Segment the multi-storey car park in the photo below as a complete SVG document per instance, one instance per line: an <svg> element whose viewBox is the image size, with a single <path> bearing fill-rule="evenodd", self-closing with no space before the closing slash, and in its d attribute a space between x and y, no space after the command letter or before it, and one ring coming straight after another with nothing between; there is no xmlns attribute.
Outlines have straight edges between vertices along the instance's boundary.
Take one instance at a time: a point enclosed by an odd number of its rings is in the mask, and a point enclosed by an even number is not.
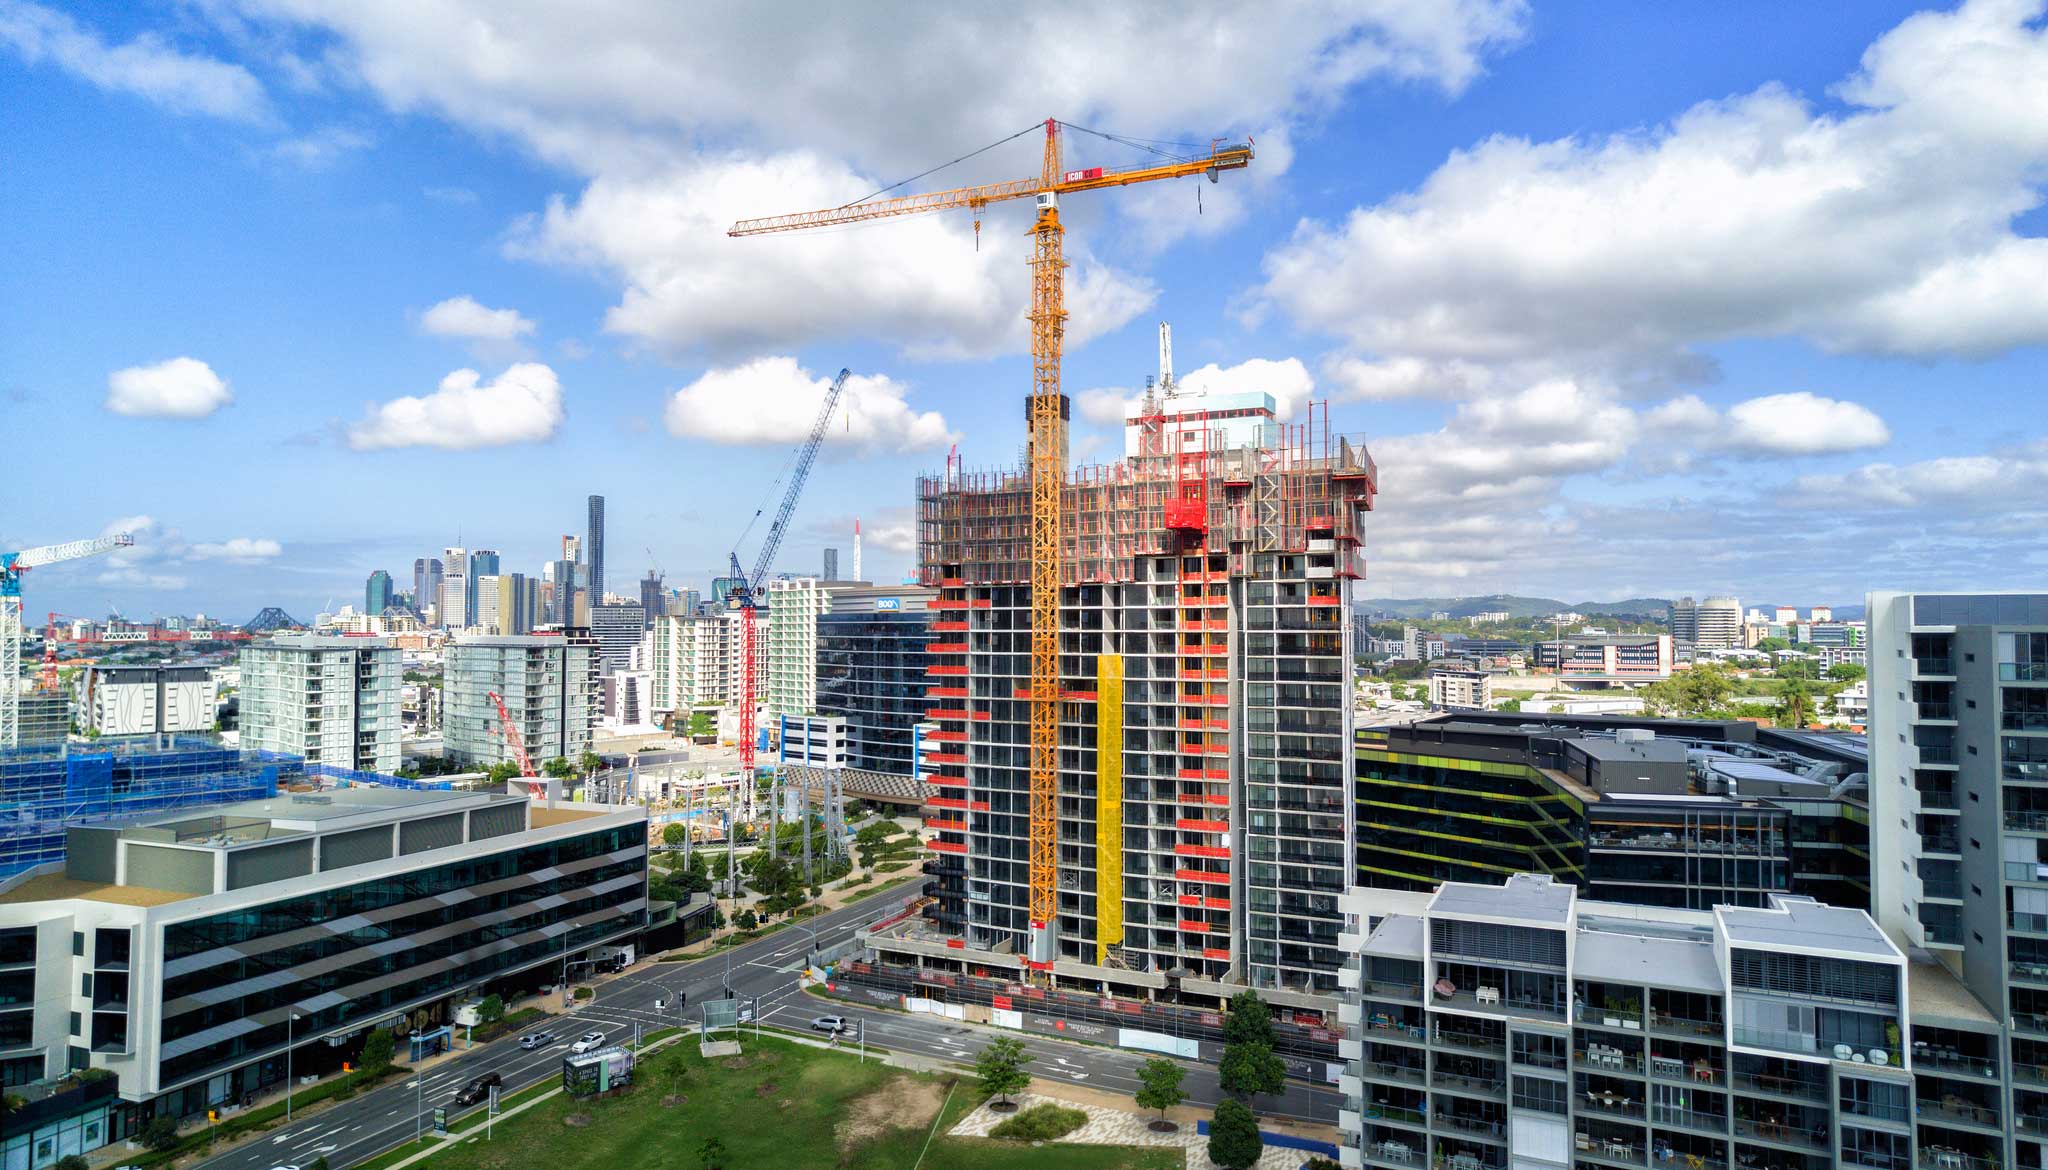
<svg viewBox="0 0 2048 1170"><path fill-rule="evenodd" d="M1124 459L1073 471L1063 491L1056 943L1052 974L1147 989L1170 977L1193 995L1220 995L1246 984L1316 1003L1336 985L1337 894L1350 882L1348 801L1351 659L1346 620L1354 582L1363 575L1361 515L1373 505L1377 472L1361 443L1329 433L1327 412L1311 409L1308 424L1279 424L1270 394L1151 396L1127 421ZM937 588L929 649L928 824L935 832L927 922L959 943L959 964L1017 969L1028 946L1030 575L1030 486L1022 471L972 473L955 466L919 481L919 552L922 583ZM901 957L932 964L924 947ZM890 937L873 941L888 958Z"/></svg>

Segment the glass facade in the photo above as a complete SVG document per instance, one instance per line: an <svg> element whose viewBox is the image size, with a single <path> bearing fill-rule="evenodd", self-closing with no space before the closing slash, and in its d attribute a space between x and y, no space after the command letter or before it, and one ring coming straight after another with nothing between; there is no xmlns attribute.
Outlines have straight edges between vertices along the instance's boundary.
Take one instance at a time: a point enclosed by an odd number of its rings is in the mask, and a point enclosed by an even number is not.
<svg viewBox="0 0 2048 1170"><path fill-rule="evenodd" d="M286 1040L286 1006L297 1005L299 1034L374 1022L398 1009L545 959L638 922L645 905L645 835L636 827L622 827L329 889L165 927L160 1083L169 1086L281 1048ZM562 923L576 924L567 934L546 929Z"/></svg>
<svg viewBox="0 0 2048 1170"><path fill-rule="evenodd" d="M898 775L913 773L913 730L930 704L925 698L925 646L930 637L929 616L926 612L884 611L871 613L823 614L817 618L816 707L818 714L844 716L847 728L846 767Z"/></svg>

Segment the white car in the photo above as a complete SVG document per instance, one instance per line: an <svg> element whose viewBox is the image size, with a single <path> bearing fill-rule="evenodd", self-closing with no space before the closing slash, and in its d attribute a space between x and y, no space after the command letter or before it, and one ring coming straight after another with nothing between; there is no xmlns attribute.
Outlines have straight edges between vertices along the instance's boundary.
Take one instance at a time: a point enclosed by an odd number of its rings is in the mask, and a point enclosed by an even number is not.
<svg viewBox="0 0 2048 1170"><path fill-rule="evenodd" d="M579 1055L589 1052L603 1045L606 1039L606 1034L601 1031L592 1031L584 1034L572 1045L572 1054Z"/></svg>

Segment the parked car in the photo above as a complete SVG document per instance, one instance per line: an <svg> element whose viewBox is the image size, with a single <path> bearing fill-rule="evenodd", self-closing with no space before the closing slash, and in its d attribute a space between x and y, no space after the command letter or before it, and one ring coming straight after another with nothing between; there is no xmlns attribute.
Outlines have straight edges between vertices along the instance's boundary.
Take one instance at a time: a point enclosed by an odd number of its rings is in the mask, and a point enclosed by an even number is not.
<svg viewBox="0 0 2048 1170"><path fill-rule="evenodd" d="M527 1035L520 1038L519 1045L522 1049L530 1051L540 1049L554 1042L556 1038L551 1032L539 1031Z"/></svg>
<svg viewBox="0 0 2048 1170"><path fill-rule="evenodd" d="M494 1071L481 1074L471 1079L456 1095L456 1103L461 1106L471 1106L484 1100L488 1097L491 1087L502 1085L502 1079L499 1073Z"/></svg>
<svg viewBox="0 0 2048 1170"><path fill-rule="evenodd" d="M606 1034L601 1031L591 1031L582 1035L572 1046L572 1054L579 1055L586 1053L602 1046L606 1039Z"/></svg>
<svg viewBox="0 0 2048 1170"><path fill-rule="evenodd" d="M845 1017L836 1015L823 1015L812 1019L809 1026L814 1030L836 1034L848 1031L851 1025Z"/></svg>

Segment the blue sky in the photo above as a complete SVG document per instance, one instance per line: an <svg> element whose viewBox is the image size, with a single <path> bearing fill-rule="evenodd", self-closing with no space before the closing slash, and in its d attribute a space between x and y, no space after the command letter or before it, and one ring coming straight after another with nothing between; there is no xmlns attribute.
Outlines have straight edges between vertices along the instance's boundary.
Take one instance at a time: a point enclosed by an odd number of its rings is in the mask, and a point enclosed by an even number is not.
<svg viewBox="0 0 2048 1170"><path fill-rule="evenodd" d="M2001 0L1921 11L1909 5L1308 4L1193 15L1172 5L1041 5L998 14L835 6L774 22L620 0L562 15L505 5L233 0L121 7L0 1L0 200L9 210L0 280L0 391L16 437L0 542L46 543L125 525L140 536L130 553L38 572L30 613L312 612L453 543L501 549L509 568L538 569L596 491L610 498L609 577L621 586L655 563L677 584L701 584L744 530L839 365L860 374L778 567L809 570L863 518L868 574L888 580L910 567L910 480L957 444L969 466L1012 462L1022 437L1025 205L989 209L977 252L967 216L924 217L814 235L727 240L731 218L835 205L1054 116L1148 139L1254 136L1259 159L1217 186L1183 183L1068 199L1071 326L1064 382L1077 401L1076 451L1108 451L1118 404L1155 368L1155 323L1173 322L1180 372L1212 385L1331 400L1336 427L1366 437L1382 467L1381 509L1370 526L1370 596L1511 591L1577 599L1731 591L1756 600L1852 601L1867 589L2038 586L2048 450L2038 415L2048 329L2048 47L2040 0ZM1034 173L1038 142L1030 135L920 184L979 182ZM1128 148L1069 133L1075 165L1139 161Z"/></svg>

